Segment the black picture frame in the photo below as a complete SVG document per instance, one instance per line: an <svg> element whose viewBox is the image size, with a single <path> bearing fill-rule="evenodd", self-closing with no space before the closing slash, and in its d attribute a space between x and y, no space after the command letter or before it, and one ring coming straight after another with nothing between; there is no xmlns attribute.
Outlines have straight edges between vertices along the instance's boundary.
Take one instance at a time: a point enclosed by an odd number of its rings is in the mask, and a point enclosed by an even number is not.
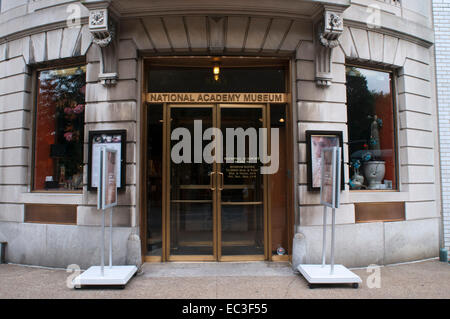
<svg viewBox="0 0 450 319"><path fill-rule="evenodd" d="M121 135L120 141L121 145L120 147L121 151L120 166L120 187L118 187L118 190L125 190L126 172L126 136L127 130L96 130L94 131L89 131L88 142L88 191L96 191L97 187L92 186L92 166L93 146L93 142L94 138L98 138L111 137L111 139L115 136Z"/></svg>
<svg viewBox="0 0 450 319"><path fill-rule="evenodd" d="M344 167L344 154L343 135L343 131L328 131L310 130L305 131L307 149L306 153L307 157L307 175L308 191L320 191L320 172L315 171L319 165L313 165L313 162L317 159L312 149L314 145L313 140L316 137L325 137L332 138L334 137L339 144L337 145L333 145L334 143L324 146L325 147L338 146L342 147L341 158L341 190L345 190ZM319 185L317 185L317 178L319 181ZM314 179L313 176L318 177Z"/></svg>

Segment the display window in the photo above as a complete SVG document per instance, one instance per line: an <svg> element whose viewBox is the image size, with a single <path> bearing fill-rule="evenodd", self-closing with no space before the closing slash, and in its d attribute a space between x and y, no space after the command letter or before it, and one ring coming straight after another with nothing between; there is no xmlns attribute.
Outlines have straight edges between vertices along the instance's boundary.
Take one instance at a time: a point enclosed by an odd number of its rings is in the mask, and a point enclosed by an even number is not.
<svg viewBox="0 0 450 319"><path fill-rule="evenodd" d="M394 190L398 188L396 159L395 108L393 96L393 76L391 72L381 71L353 66L346 66L347 94L348 136L350 174L350 190Z"/></svg>
<svg viewBox="0 0 450 319"><path fill-rule="evenodd" d="M37 71L37 90L35 118L34 160L33 183L33 190L62 191L81 191L83 184L83 154L84 132L85 95L86 83L86 66L76 66Z"/></svg>

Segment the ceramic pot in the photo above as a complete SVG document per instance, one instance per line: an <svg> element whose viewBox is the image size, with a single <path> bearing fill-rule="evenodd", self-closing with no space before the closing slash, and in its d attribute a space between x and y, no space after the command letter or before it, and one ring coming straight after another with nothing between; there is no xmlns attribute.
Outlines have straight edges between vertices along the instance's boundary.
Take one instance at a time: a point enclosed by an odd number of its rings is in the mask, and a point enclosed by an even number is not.
<svg viewBox="0 0 450 319"><path fill-rule="evenodd" d="M385 175L385 162L383 161L369 161L364 163L364 174L367 180L368 184L368 189L380 189L380 186L383 179Z"/></svg>

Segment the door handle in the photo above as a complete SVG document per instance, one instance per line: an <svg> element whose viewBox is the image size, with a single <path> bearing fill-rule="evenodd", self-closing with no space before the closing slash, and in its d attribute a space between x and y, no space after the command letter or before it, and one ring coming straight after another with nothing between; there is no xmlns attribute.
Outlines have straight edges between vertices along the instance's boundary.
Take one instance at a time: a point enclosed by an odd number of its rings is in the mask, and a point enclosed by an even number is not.
<svg viewBox="0 0 450 319"><path fill-rule="evenodd" d="M218 172L218 173L220 176L220 182L219 189L221 192L224 188L224 174L222 172Z"/></svg>
<svg viewBox="0 0 450 319"><path fill-rule="evenodd" d="M215 190L214 183L214 175L217 173L215 172L209 172L210 180L210 190L214 191Z"/></svg>

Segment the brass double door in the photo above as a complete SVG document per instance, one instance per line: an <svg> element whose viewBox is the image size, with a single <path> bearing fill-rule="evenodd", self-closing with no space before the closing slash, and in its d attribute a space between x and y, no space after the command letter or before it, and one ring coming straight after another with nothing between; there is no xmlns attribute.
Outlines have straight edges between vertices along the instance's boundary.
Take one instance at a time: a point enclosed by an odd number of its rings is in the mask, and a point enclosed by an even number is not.
<svg viewBox="0 0 450 319"><path fill-rule="evenodd" d="M268 105L217 104L205 105L175 105L166 105L166 118L171 120L166 122L166 141L165 158L167 179L166 188L166 226L165 239L166 259L170 261L221 261L244 260L264 260L268 257L267 242L268 227L267 216L267 176L261 173L261 164L259 160L259 128L267 127ZM226 129L249 133L244 139L233 136L232 145ZM211 137L211 128L220 128L223 142ZM252 132L257 132L257 140Z"/></svg>

